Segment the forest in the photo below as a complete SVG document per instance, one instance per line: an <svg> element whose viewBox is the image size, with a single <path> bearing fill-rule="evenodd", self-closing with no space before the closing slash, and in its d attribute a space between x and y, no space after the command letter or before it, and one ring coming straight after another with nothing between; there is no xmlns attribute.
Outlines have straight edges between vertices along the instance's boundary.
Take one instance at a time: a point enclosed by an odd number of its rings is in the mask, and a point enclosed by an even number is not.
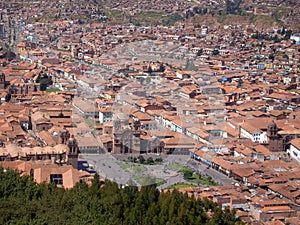
<svg viewBox="0 0 300 225"><path fill-rule="evenodd" d="M27 224L51 225L57 224L82 225L87 224L91 225L95 224L116 225L146 225L150 224L157 225L162 224L177 225L197 225L240 225L244 224L235 215L235 211L227 209L223 211L214 203L206 199L201 199L190 198L186 195L182 194L175 190L171 192L160 192L155 185L145 186L139 190L134 186L119 187L116 183L107 180L104 184L99 181L99 175L95 175L91 185L84 183L78 183L73 189L65 189L56 187L54 183L46 184L36 184L31 176L19 176L19 173L13 170L7 170L0 167L0 224L9 224L14 225Z"/></svg>

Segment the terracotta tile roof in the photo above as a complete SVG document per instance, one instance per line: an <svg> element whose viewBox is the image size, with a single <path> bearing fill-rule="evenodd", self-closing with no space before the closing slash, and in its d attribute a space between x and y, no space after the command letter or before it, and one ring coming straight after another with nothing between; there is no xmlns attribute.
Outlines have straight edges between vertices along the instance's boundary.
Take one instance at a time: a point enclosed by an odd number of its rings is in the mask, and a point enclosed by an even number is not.
<svg viewBox="0 0 300 225"><path fill-rule="evenodd" d="M290 212L294 212L296 211L289 206L270 206L268 207L263 207L261 210L266 213L277 213Z"/></svg>
<svg viewBox="0 0 300 225"><path fill-rule="evenodd" d="M239 126L245 130L250 133L256 132L260 132L262 131L258 128L253 126L249 123L247 122L245 122L243 123Z"/></svg>
<svg viewBox="0 0 300 225"><path fill-rule="evenodd" d="M266 157L271 156L269 155L273 155L272 154L271 150L270 152L268 148L262 145L257 145L252 148L257 152L261 153L262 154Z"/></svg>
<svg viewBox="0 0 300 225"><path fill-rule="evenodd" d="M237 175L241 177L248 177L253 175L254 173L255 175L255 171L254 171L250 168L242 168L236 167L238 168L233 168L232 171L232 173Z"/></svg>
<svg viewBox="0 0 300 225"><path fill-rule="evenodd" d="M140 120L141 121L146 121L151 120L151 117L145 113L138 111L135 112L134 113L133 111L132 116Z"/></svg>
<svg viewBox="0 0 300 225"><path fill-rule="evenodd" d="M39 137L49 146L55 146L57 143L53 138L51 134L47 131L42 131L38 133Z"/></svg>
<svg viewBox="0 0 300 225"><path fill-rule="evenodd" d="M291 140L291 145L292 145L298 149L300 149L300 138L294 138L296 139Z"/></svg>
<svg viewBox="0 0 300 225"><path fill-rule="evenodd" d="M45 153L52 154L61 154L67 152L67 146L63 144L56 145L53 147L47 146L43 148L44 147L32 147L34 148L26 147L21 147L15 144L8 144L4 147L0 148L0 155L5 155L3 156L9 155L12 157L17 157L18 155L22 156L40 154L47 154Z"/></svg>

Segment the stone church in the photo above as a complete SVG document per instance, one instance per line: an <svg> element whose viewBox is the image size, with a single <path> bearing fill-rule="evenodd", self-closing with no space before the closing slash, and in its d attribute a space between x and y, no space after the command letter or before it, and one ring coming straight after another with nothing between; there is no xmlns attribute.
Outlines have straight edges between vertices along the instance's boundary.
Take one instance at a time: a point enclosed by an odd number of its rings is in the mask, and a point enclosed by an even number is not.
<svg viewBox="0 0 300 225"><path fill-rule="evenodd" d="M268 145L269 150L273 152L277 152L284 151L284 140L282 136L278 133L279 130L275 122L273 120L270 124L269 122L267 129Z"/></svg>
<svg viewBox="0 0 300 225"><path fill-rule="evenodd" d="M113 153L121 154L131 153L135 154L154 153L161 153L163 150L162 142L157 138L152 136L148 133L149 131L144 130L140 121L136 119L129 118L125 119L116 118L113 123L113 138L114 142L113 145Z"/></svg>

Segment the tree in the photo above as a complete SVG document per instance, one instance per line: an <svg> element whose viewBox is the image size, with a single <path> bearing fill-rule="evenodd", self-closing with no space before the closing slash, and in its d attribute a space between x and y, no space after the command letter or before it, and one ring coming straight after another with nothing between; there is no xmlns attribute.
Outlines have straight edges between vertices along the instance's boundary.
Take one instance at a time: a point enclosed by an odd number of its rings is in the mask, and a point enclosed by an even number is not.
<svg viewBox="0 0 300 225"><path fill-rule="evenodd" d="M214 56L219 55L219 50L216 49L212 51L212 55Z"/></svg>
<svg viewBox="0 0 300 225"><path fill-rule="evenodd" d="M135 157L133 157L133 162L136 163L138 159Z"/></svg>
<svg viewBox="0 0 300 225"><path fill-rule="evenodd" d="M193 173L193 170L192 170L188 168L184 168L179 171L182 172L184 176L184 179L188 179L192 177Z"/></svg>
<svg viewBox="0 0 300 225"><path fill-rule="evenodd" d="M285 35L285 27L282 27L281 34L282 36Z"/></svg>
<svg viewBox="0 0 300 225"><path fill-rule="evenodd" d="M229 14L236 14L240 13L240 9L239 7L242 1L243 0L226 0L226 12Z"/></svg>
<svg viewBox="0 0 300 225"><path fill-rule="evenodd" d="M52 83L51 77L46 74L40 74L37 80L37 81L40 85L40 89L41 91L45 91L49 85L52 85L53 81Z"/></svg>
<svg viewBox="0 0 300 225"><path fill-rule="evenodd" d="M157 72L164 72L165 70L165 65L164 67L163 63L160 63L159 71Z"/></svg>
<svg viewBox="0 0 300 225"><path fill-rule="evenodd" d="M94 175L92 182L91 189L95 190L93 191L97 191L99 190L101 185L99 173L98 175L97 171Z"/></svg>
<svg viewBox="0 0 300 225"><path fill-rule="evenodd" d="M141 155L139 155L138 159L139 163L144 164L145 162L145 160L143 156Z"/></svg>
<svg viewBox="0 0 300 225"><path fill-rule="evenodd" d="M273 62L275 58L275 57L272 53L270 56L269 54L269 59Z"/></svg>
<svg viewBox="0 0 300 225"><path fill-rule="evenodd" d="M152 157L148 157L146 161L146 163L150 165L154 163L154 161Z"/></svg>
<svg viewBox="0 0 300 225"><path fill-rule="evenodd" d="M121 224L125 225L148 224L183 224L196 225L200 224L213 225L217 224L230 225L240 225L244 224L235 216L235 211L228 208L223 211L214 203L206 198L202 199L189 198L187 194L180 193L176 190L163 192L158 191L155 184L144 186L139 190L136 186L127 186L122 188L117 184L108 180L100 186L99 175L95 175L91 187L84 183L77 183L72 189L66 190L62 188L58 188L54 183L48 184L36 184L31 176L19 176L18 172L11 170L5 170L0 167L0 224L72 224L76 225L89 224ZM214 212L210 218L207 214L208 211Z"/></svg>
<svg viewBox="0 0 300 225"><path fill-rule="evenodd" d="M287 30L283 39L285 40L289 40L292 34L292 30Z"/></svg>
<svg viewBox="0 0 300 225"><path fill-rule="evenodd" d="M155 162L162 162L163 161L162 157L159 157L155 159Z"/></svg>
<svg viewBox="0 0 300 225"><path fill-rule="evenodd" d="M63 115L62 111L61 111L58 116L60 118L64 118L64 115Z"/></svg>
<svg viewBox="0 0 300 225"><path fill-rule="evenodd" d="M198 50L197 55L197 56L201 56L203 53L203 49L202 48Z"/></svg>
<svg viewBox="0 0 300 225"><path fill-rule="evenodd" d="M152 74L153 71L151 65L149 65L148 68L147 73Z"/></svg>

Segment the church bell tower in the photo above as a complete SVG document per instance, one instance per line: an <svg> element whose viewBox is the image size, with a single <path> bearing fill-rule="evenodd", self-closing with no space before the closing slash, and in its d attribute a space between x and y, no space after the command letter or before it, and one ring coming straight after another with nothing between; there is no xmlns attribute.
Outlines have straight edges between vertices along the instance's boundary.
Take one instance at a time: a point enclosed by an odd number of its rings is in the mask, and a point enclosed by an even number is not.
<svg viewBox="0 0 300 225"><path fill-rule="evenodd" d="M284 149L283 143L283 139L281 137L278 133L278 128L275 122L273 121L270 123L269 124L267 130L267 134L269 145L269 150L273 152L283 151Z"/></svg>
<svg viewBox="0 0 300 225"><path fill-rule="evenodd" d="M73 135L67 140L66 145L68 146L67 159L67 164L71 165L74 167L72 168L78 169L78 155L79 151L78 148L78 144L75 138L74 139L74 135Z"/></svg>

